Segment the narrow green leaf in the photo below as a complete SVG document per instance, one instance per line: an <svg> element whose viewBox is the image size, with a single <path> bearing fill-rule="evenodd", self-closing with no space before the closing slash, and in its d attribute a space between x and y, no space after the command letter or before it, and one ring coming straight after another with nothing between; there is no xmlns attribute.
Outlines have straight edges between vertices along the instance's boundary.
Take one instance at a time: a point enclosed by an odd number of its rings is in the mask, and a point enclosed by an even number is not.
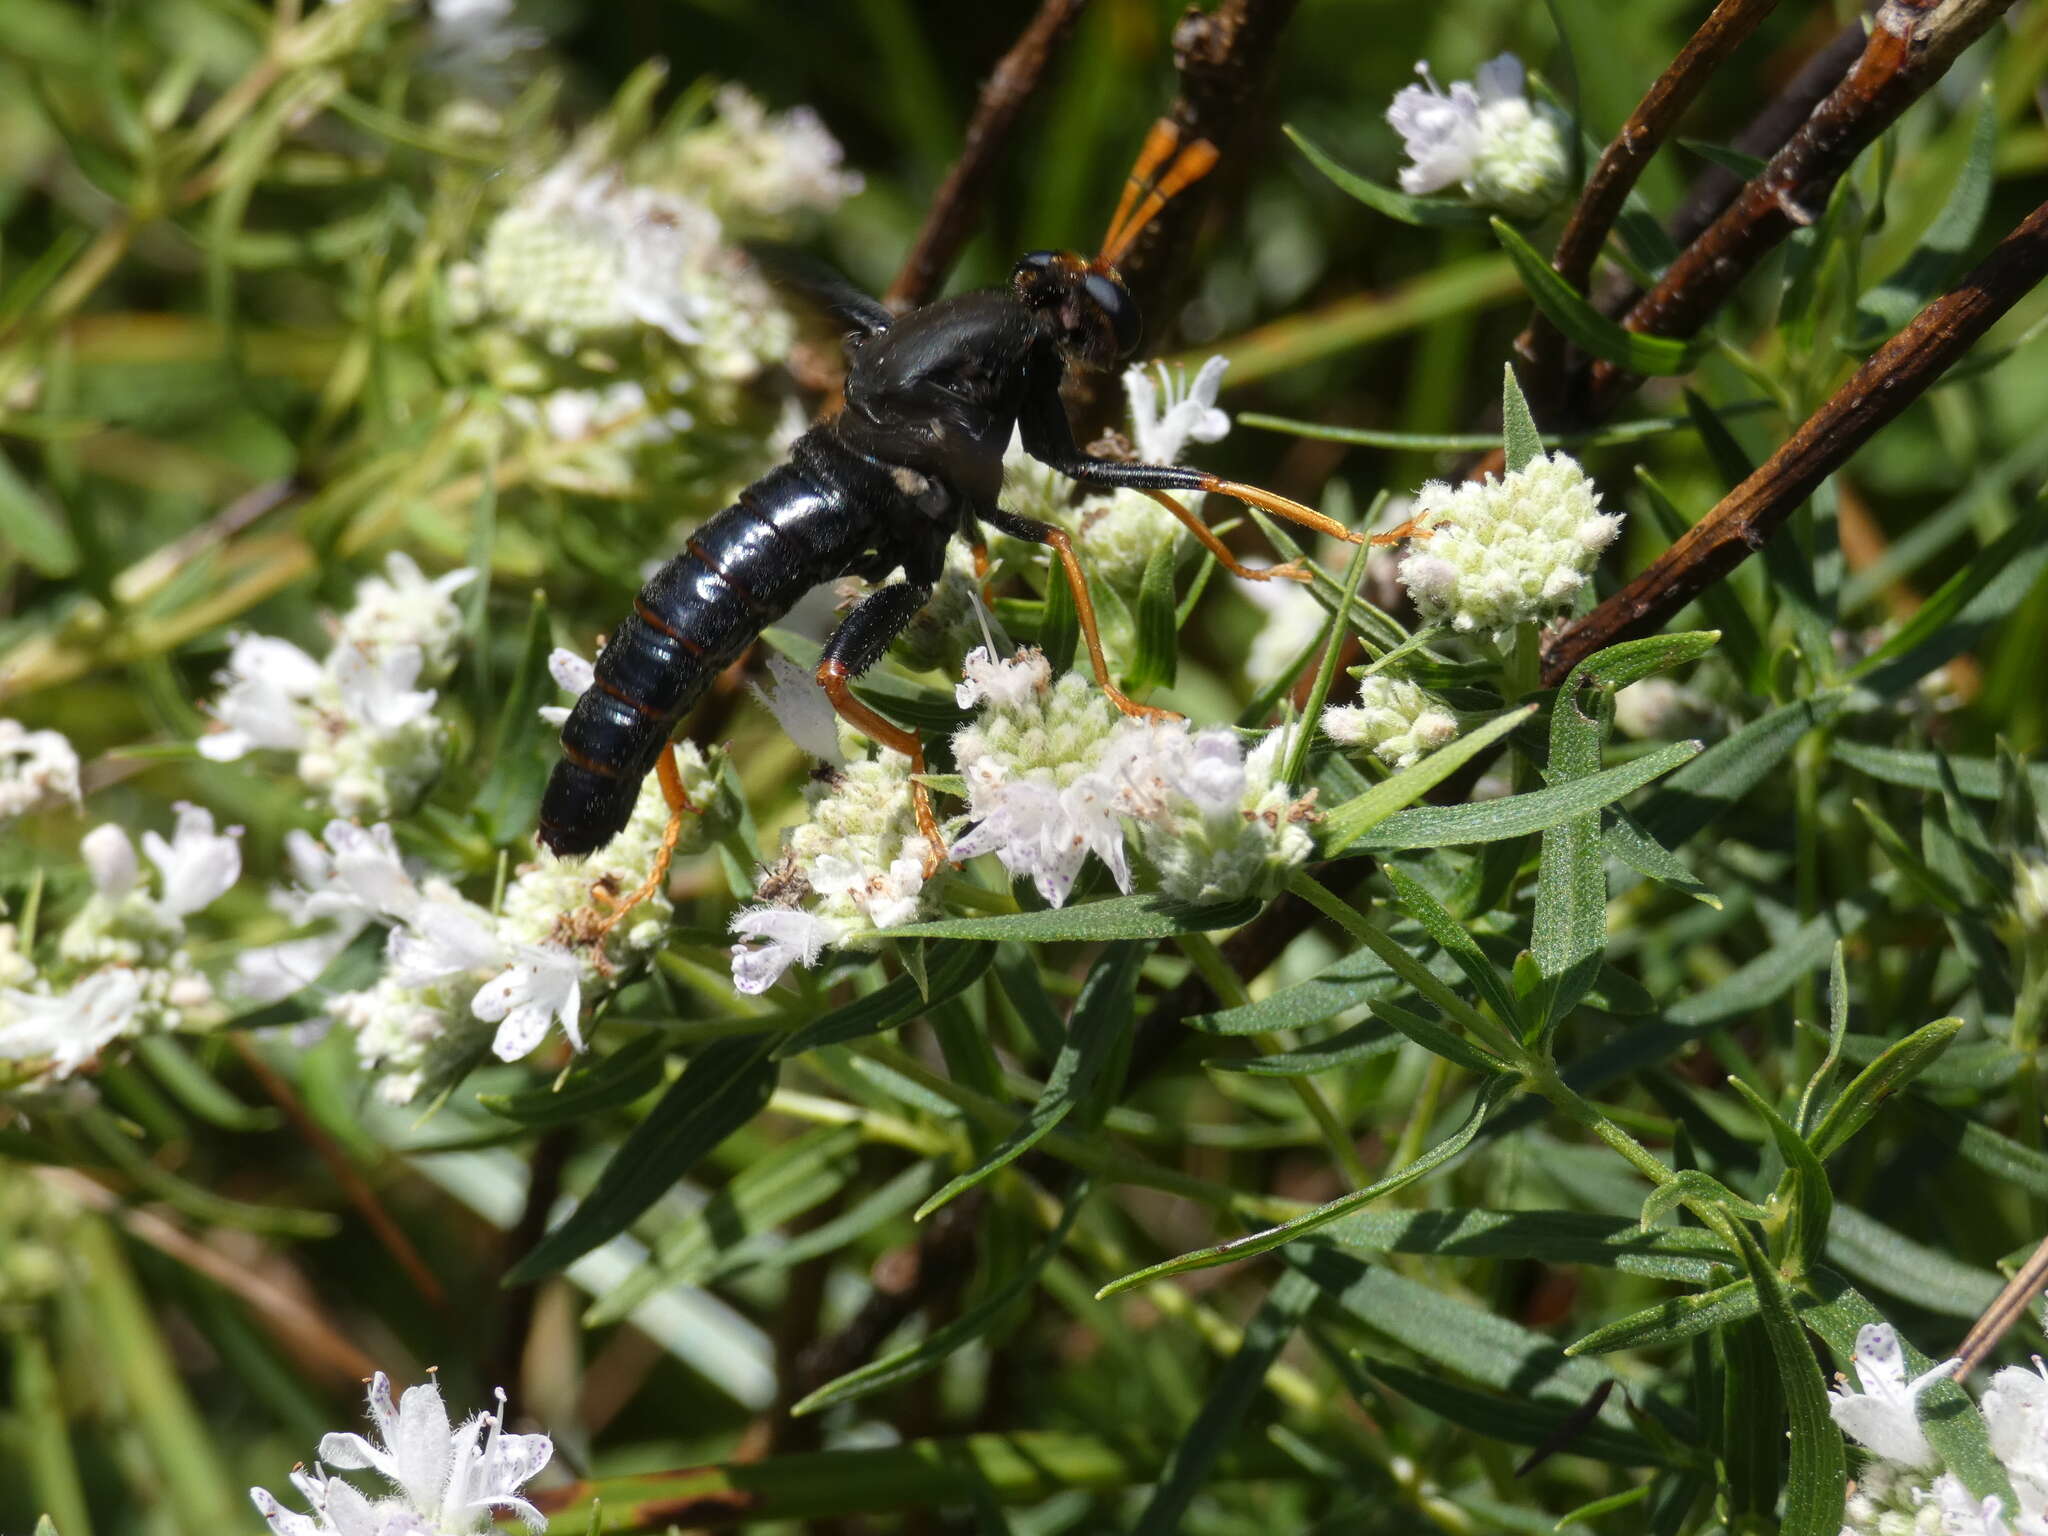
<svg viewBox="0 0 2048 1536"><path fill-rule="evenodd" d="M154 1035L137 1038L131 1045L137 1059L148 1067L153 1078L188 1112L222 1129L239 1132L256 1132L275 1128L282 1120L279 1110L246 1106L189 1053L178 1036Z"/></svg>
<svg viewBox="0 0 2048 1536"><path fill-rule="evenodd" d="M1777 708L1714 745L1673 774L1635 813L1644 831L1668 848L1679 847L1774 772L1808 731L1830 723L1849 707L1850 691L1838 688Z"/></svg>
<svg viewBox="0 0 2048 1536"><path fill-rule="evenodd" d="M699 1162L764 1106L775 1088L778 1067L768 1056L769 1041L764 1035L719 1040L701 1049L640 1124L623 1140L581 1204L510 1271L503 1283L516 1286L550 1276L622 1231Z"/></svg>
<svg viewBox="0 0 2048 1536"><path fill-rule="evenodd" d="M1949 286L1975 240L1989 206L1993 182L1996 118L1990 84L1986 82L1980 92L1967 155L1945 202L1911 253L1899 267L1863 295L1856 313L1857 345L1874 345L1879 338L1908 324L1924 305Z"/></svg>
<svg viewBox="0 0 2048 1536"><path fill-rule="evenodd" d="M1641 376L1669 376L1691 372L1712 347L1706 339L1682 340L1631 331L1599 312L1551 266L1521 233L1503 219L1495 217L1488 222L1534 304L1573 342L1592 355Z"/></svg>
<svg viewBox="0 0 2048 1536"><path fill-rule="evenodd" d="M1743 1264L1756 1288L1763 1326L1775 1361L1791 1428L1781 1536L1838 1536L1842 1523L1847 1481L1847 1461L1842 1437L1828 1409L1828 1393L1818 1365L1793 1308L1786 1284L1743 1222L1729 1224L1740 1245Z"/></svg>
<svg viewBox="0 0 2048 1536"><path fill-rule="evenodd" d="M1725 1274L1737 1257L1705 1229L1695 1226L1659 1226L1646 1229L1632 1218L1563 1210L1453 1209L1358 1211L1326 1224L1314 1240L1351 1248L1452 1257L1529 1259L1555 1264L1594 1265L1627 1273L1699 1284Z"/></svg>
<svg viewBox="0 0 2048 1536"><path fill-rule="evenodd" d="M1339 957L1314 976L1245 1005L1189 1017L1185 1022L1194 1029L1220 1035L1245 1035L1308 1027L1328 1020L1394 986L1396 978L1386 961L1369 951L1359 950Z"/></svg>
<svg viewBox="0 0 2048 1536"><path fill-rule="evenodd" d="M1308 139L1292 125L1283 125L1283 132L1324 176L1346 193L1376 211L1404 223L1423 227L1482 228L1489 218L1485 210L1463 202L1442 198L1429 198L1413 196L1376 184L1345 168Z"/></svg>
<svg viewBox="0 0 2048 1536"><path fill-rule="evenodd" d="M1694 139L1680 137L1675 142L1681 147L1746 181L1753 179L1766 168L1767 161L1728 147Z"/></svg>
<svg viewBox="0 0 2048 1536"><path fill-rule="evenodd" d="M1884 1101L1904 1088L1942 1056L1964 1025L1961 1018L1951 1017L1932 1022L1894 1044L1853 1079L1824 1114L1811 1139L1815 1153L1823 1159L1833 1154L1864 1126Z"/></svg>
<svg viewBox="0 0 2048 1536"><path fill-rule="evenodd" d="M1317 828L1324 856L1335 856L1377 826L1416 801L1464 765L1513 731L1535 713L1537 705L1527 705L1497 717L1330 811Z"/></svg>
<svg viewBox="0 0 2048 1536"><path fill-rule="evenodd" d="M1213 931L1238 927L1257 915L1262 903L1252 898L1200 905L1176 902L1157 894L1135 894L1061 908L977 918L949 918L891 929L894 937L950 938L983 941L1019 940L1027 942L1090 941L1160 938L1187 932Z"/></svg>
<svg viewBox="0 0 2048 1536"><path fill-rule="evenodd" d="M1116 1279L1096 1293L1101 1300L1156 1280L1254 1256L1277 1248L1413 1183L1452 1160L1469 1145L1494 1108L1512 1092L1515 1084L1505 1077L1492 1076L1480 1085L1467 1120L1452 1134L1402 1168L1361 1189L1335 1199L1280 1225L1155 1264Z"/></svg>
<svg viewBox="0 0 2048 1536"><path fill-rule="evenodd" d="M5 454L0 454L0 545L11 546L27 564L44 577L55 579L70 576L78 570L81 558L78 545L64 521L47 506L33 487L17 472Z"/></svg>
<svg viewBox="0 0 2048 1536"><path fill-rule="evenodd" d="M1350 617L1366 572L1366 562L1373 547L1368 540L1355 544L1346 571L1342 593L1324 633L1322 654L1308 693L1301 706L1300 721L1287 748L1281 782L1296 786L1304 782L1309 756L1317 735L1317 727L1329 695L1350 629ZM1368 515L1368 526L1376 519L1377 513Z"/></svg>
<svg viewBox="0 0 2048 1536"><path fill-rule="evenodd" d="M1984 1313L2002 1290L2001 1277L1991 1271L1961 1261L1945 1251L1918 1243L1852 1206L1837 1206L1825 1250L1830 1263L1867 1285L1931 1313L1972 1322Z"/></svg>
<svg viewBox="0 0 2048 1536"><path fill-rule="evenodd" d="M1210 1391L1196 1417L1170 1455L1156 1487L1133 1529L1134 1536L1171 1536L1178 1531L1189 1505L1213 1472L1222 1449L1239 1430L1254 1398L1263 1390L1265 1376L1317 1297L1317 1286L1305 1276L1290 1270L1281 1275L1244 1331L1242 1341Z"/></svg>
<svg viewBox="0 0 2048 1536"><path fill-rule="evenodd" d="M1206 1058L1202 1064L1206 1069L1255 1076L1298 1077L1350 1066L1399 1049L1404 1034L1381 1022L1366 1021L1314 1044L1258 1056Z"/></svg>
<svg viewBox="0 0 2048 1536"><path fill-rule="evenodd" d="M1908 1112L1916 1124L1971 1165L1999 1180L2013 1183L2037 1198L2048 1199L2048 1154L2026 1146L1973 1120L1931 1103L1916 1095L1900 1101L1900 1108Z"/></svg>
<svg viewBox="0 0 2048 1536"><path fill-rule="evenodd" d="M1701 743L1688 741L1665 745L1630 761L1569 784L1488 801L1460 805L1416 807L1389 817L1348 844L1351 852L1387 852L1497 841L1543 831L1573 816L1607 806L1701 755ZM1336 851L1326 841L1326 852Z"/></svg>
<svg viewBox="0 0 2048 1536"><path fill-rule="evenodd" d="M565 1075L557 1086L524 1090L508 1094L478 1094L478 1102L487 1110L531 1128L566 1125L630 1104L661 1085L667 1043L656 1033L634 1039L605 1057L597 1058Z"/></svg>
<svg viewBox="0 0 2048 1536"><path fill-rule="evenodd" d="M1511 364L1506 364L1503 371L1503 445L1505 468L1510 473L1524 470L1544 453L1542 439Z"/></svg>
<svg viewBox="0 0 2048 1536"><path fill-rule="evenodd" d="M1509 981L1503 977L1469 932L1426 887L1395 865L1389 864L1382 868L1400 905L1451 958L1472 983L1478 996L1492 1008L1498 1020L1519 1034L1523 1013Z"/></svg>
<svg viewBox="0 0 2048 1536"><path fill-rule="evenodd" d="M1469 1070L1485 1074L1498 1074L1511 1070L1499 1058L1472 1044L1445 1026L1383 999L1375 999L1371 1005L1375 1017L1425 1049Z"/></svg>
<svg viewBox="0 0 2048 1536"><path fill-rule="evenodd" d="M1877 691L1890 694L1931 671L1974 643L1987 625L2011 610L2031 589L2048 556L2048 506L2038 502L2022 513L2008 530L1951 577L1851 673Z"/></svg>
<svg viewBox="0 0 2048 1536"><path fill-rule="evenodd" d="M1745 1278L1709 1291L1668 1298L1587 1333L1566 1348L1567 1355L1597 1355L1631 1349L1661 1348L1705 1333L1720 1332L1758 1314L1759 1305L1753 1281Z"/></svg>
<svg viewBox="0 0 2048 1536"><path fill-rule="evenodd" d="M1683 861L1648 834L1628 812L1617 809L1602 835L1602 851L1642 875L1687 895L1716 911L1724 909L1721 898L1697 878Z"/></svg>
<svg viewBox="0 0 2048 1536"><path fill-rule="evenodd" d="M1415 1370L1393 1362L1375 1359L1369 1362L1368 1371L1385 1386L1428 1411L1484 1439L1534 1447L1556 1443L1561 1435L1569 1435L1569 1453L1629 1467L1656 1466L1663 1459L1644 1437L1600 1422L1580 1426L1574 1418L1582 1409L1559 1402L1533 1402L1512 1388L1505 1392L1483 1391L1449 1380L1438 1372Z"/></svg>
<svg viewBox="0 0 2048 1536"><path fill-rule="evenodd" d="M927 946L925 979L930 995L921 994L916 979L908 975L898 976L870 994L824 1013L778 1044L772 1053L776 1060L787 1059L829 1045L870 1037L914 1020L933 1007L954 998L978 980L995 956L986 945L940 941ZM890 930L900 937L906 929Z"/></svg>
<svg viewBox="0 0 2048 1536"><path fill-rule="evenodd" d="M1727 1325L1717 1334L1721 1358L1721 1503L1730 1518L1753 1529L1771 1529L1780 1497L1786 1449L1783 1394L1769 1339L1759 1318Z"/></svg>
<svg viewBox="0 0 2048 1536"><path fill-rule="evenodd" d="M1789 1235L1790 1255L1803 1273L1820 1260L1835 1205L1827 1174L1816 1152L1766 1099L1741 1078L1731 1075L1727 1081L1764 1121L1791 1175L1792 1220Z"/></svg>
<svg viewBox="0 0 2048 1536"><path fill-rule="evenodd" d="M1132 693L1139 695L1155 687L1171 686L1177 674L1178 630L1175 590L1177 540L1164 538L1152 551L1143 571L1137 602L1134 651L1125 680Z"/></svg>
<svg viewBox="0 0 2048 1536"><path fill-rule="evenodd" d="M1071 669L1079 642L1079 619L1071 592L1056 563L1049 573L1037 643L1050 664L1055 677Z"/></svg>
<svg viewBox="0 0 2048 1536"><path fill-rule="evenodd" d="M1710 584L1697 598L1702 611L1715 631L1723 636L1723 653L1739 678L1755 677L1764 647L1756 625L1734 584L1723 581ZM1670 543L1677 543L1693 524L1681 511L1669 491L1646 467L1639 465L1634 469L1645 513ZM1689 410L1686 418L1697 430L1703 421L1715 418Z"/></svg>
<svg viewBox="0 0 2048 1536"><path fill-rule="evenodd" d="M718 1274L747 1264L778 1241L776 1228L837 1195L857 1173L862 1133L858 1126L825 1127L777 1147L745 1168L654 1243L649 1259L594 1301L583 1317L584 1326L593 1328L624 1320L655 1292L674 1287L701 1285Z"/></svg>
<svg viewBox="0 0 2048 1536"><path fill-rule="evenodd" d="M1129 1031L1135 1009L1135 986L1149 947L1124 941L1107 946L1098 955L1074 1007L1065 1040L1049 1071L1043 1090L1020 1124L975 1165L950 1181L920 1207L915 1215L919 1221L1009 1164L1058 1126L1091 1093L1107 1062L1115 1055L1119 1038Z"/></svg>
<svg viewBox="0 0 2048 1536"><path fill-rule="evenodd" d="M1826 1053L1811 1075L1802 1095L1794 1123L1802 1136L1810 1136L1813 1130L1820 1097L1829 1086L1840 1061L1849 1018L1849 1000L1843 944L1838 940L1832 951L1829 969L1828 997L1830 1014L1829 1043Z"/></svg>
<svg viewBox="0 0 2048 1536"><path fill-rule="evenodd" d="M1841 902L1807 922L1777 944L1705 990L1670 1005L1663 1011L1667 1023L1695 1028L1754 1012L1779 998L1827 961L1836 943L1859 930L1878 902L1870 895L1860 895Z"/></svg>
<svg viewBox="0 0 2048 1536"><path fill-rule="evenodd" d="M918 1342L850 1372L808 1394L790 1409L791 1416L802 1416L865 1397L913 1379L935 1369L954 1352L988 1333L1008 1308L1030 1290L1051 1258L1061 1249L1088 1195L1085 1182L1070 1195L1057 1226L1011 1275L990 1289L980 1302Z"/></svg>
<svg viewBox="0 0 2048 1536"><path fill-rule="evenodd" d="M482 761L486 771L473 799L473 808L490 840L503 846L531 832L554 755L544 746L548 730L537 711L554 697L556 689L546 663L553 644L544 592L537 590L533 594L519 660L507 688Z"/></svg>
<svg viewBox="0 0 2048 1536"><path fill-rule="evenodd" d="M1246 412L1235 417L1237 427L1275 431L1294 436L1400 451L1426 453L1485 453L1501 443L1498 434L1409 432L1341 425ZM1572 450L1634 443L1692 430L1695 423L1686 415L1666 415L1618 422L1581 432L1546 433L1541 436L1542 447ZM1723 414L1744 414L1776 408L1761 400L1733 402L1721 409Z"/></svg>

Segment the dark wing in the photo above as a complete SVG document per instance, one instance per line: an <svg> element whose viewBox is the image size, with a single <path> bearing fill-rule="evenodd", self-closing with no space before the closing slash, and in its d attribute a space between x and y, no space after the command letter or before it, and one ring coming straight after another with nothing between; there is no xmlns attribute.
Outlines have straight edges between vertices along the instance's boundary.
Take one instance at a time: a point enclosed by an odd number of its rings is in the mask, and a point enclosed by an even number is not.
<svg viewBox="0 0 2048 1536"><path fill-rule="evenodd" d="M822 260L788 246L758 241L745 243L745 250L770 280L783 289L806 299L848 328L865 336L876 336L888 331L894 319L888 308L856 287L847 277Z"/></svg>

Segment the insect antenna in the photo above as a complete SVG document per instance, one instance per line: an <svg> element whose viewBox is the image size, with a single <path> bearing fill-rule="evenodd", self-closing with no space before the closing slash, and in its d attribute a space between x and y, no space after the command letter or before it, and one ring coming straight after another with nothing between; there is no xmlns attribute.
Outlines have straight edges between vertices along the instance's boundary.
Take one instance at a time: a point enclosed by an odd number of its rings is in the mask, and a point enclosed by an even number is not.
<svg viewBox="0 0 2048 1536"><path fill-rule="evenodd" d="M1168 118L1156 120L1132 169L1094 265L1098 268L1113 267L1171 199L1207 174L1218 160L1218 151L1206 138L1181 146L1179 128Z"/></svg>

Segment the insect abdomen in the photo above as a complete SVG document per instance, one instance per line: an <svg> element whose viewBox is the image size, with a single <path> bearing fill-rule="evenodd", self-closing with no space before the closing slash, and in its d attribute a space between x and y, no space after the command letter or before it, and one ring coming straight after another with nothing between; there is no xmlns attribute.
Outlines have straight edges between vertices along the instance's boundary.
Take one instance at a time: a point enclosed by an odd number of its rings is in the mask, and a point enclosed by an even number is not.
<svg viewBox="0 0 2048 1536"><path fill-rule="evenodd" d="M850 538L856 547L866 528L837 484L826 489L798 458L742 491L739 500L700 527L681 552L649 579L595 661L595 682L574 705L561 733L562 757L553 770L541 807L539 837L557 855L587 854L609 843L629 820L643 778L651 771L677 721L695 705L716 675L740 655L764 626L784 616L806 591L844 568Z"/></svg>

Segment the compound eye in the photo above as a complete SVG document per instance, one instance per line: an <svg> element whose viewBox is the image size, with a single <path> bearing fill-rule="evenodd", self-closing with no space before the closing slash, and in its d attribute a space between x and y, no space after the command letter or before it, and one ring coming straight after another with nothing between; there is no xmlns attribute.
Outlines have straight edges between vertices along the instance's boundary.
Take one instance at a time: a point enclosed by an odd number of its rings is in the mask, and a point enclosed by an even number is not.
<svg viewBox="0 0 2048 1536"><path fill-rule="evenodd" d="M1100 308L1108 318L1115 337L1119 356L1128 356L1137 349L1142 333L1141 320L1136 306L1121 283L1102 273L1090 272L1085 276L1085 287L1090 300Z"/></svg>
<svg viewBox="0 0 2048 1536"><path fill-rule="evenodd" d="M1027 253L1019 259L1013 271L1013 276L1042 276L1054 266L1058 253L1048 250L1040 250Z"/></svg>

